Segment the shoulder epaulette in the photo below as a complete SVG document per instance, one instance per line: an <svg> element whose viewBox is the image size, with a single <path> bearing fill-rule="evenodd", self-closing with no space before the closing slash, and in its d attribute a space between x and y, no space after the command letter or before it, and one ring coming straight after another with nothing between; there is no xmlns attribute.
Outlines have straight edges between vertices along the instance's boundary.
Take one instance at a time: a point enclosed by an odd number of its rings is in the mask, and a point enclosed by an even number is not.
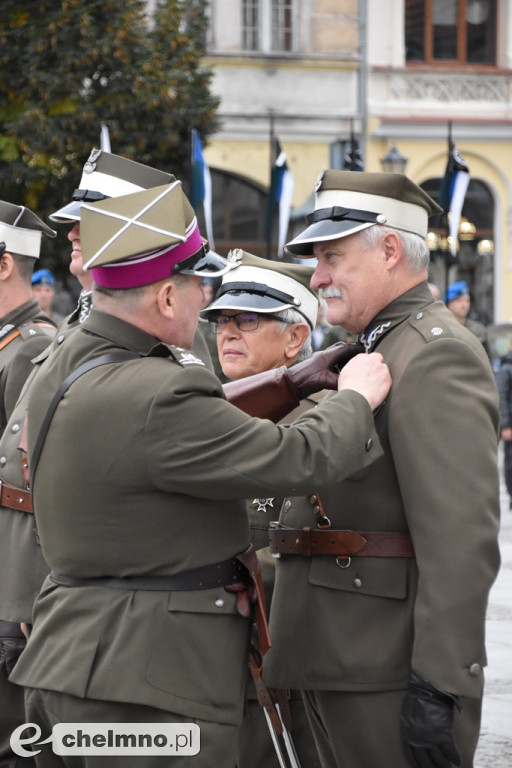
<svg viewBox="0 0 512 768"><path fill-rule="evenodd" d="M169 345L169 348L174 359L181 365L185 367L191 365L197 365L205 367L205 363L198 357L194 353L189 350L172 345Z"/></svg>

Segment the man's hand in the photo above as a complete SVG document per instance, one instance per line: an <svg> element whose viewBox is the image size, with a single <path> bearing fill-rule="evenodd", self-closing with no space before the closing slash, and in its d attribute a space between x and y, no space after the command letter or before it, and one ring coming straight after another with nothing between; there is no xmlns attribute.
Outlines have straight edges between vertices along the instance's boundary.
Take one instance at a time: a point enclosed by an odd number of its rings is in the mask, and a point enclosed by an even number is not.
<svg viewBox="0 0 512 768"><path fill-rule="evenodd" d="M380 353L375 352L370 354L359 354L346 364L339 375L338 384L338 390L351 389L357 391L366 398L373 410L381 404L389 392L392 382L389 370Z"/></svg>
<svg viewBox="0 0 512 768"><path fill-rule="evenodd" d="M454 707L460 708L457 696L441 691L413 670L411 674L408 691L404 700L400 723L404 752L411 768L449 768L461 765L461 757L453 737L453 725Z"/></svg>
<svg viewBox="0 0 512 768"><path fill-rule="evenodd" d="M290 386L300 400L314 393L326 389L336 390L338 386L338 374L348 361L364 350L361 344L340 342L314 353L310 358L287 369L286 373Z"/></svg>

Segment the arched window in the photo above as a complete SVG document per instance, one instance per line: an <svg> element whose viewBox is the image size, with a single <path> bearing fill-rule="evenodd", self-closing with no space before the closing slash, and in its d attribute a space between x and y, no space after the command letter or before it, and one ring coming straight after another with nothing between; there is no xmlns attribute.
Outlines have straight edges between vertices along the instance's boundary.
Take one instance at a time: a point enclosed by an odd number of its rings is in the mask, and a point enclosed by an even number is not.
<svg viewBox="0 0 512 768"><path fill-rule="evenodd" d="M268 188L239 174L210 167L212 183L212 220L214 241L216 250L224 255L233 248L241 248L261 257L269 257L277 251L277 224L275 219L272 229L272 243L268 243L268 235L265 228L265 213L268 196ZM197 214L201 232L205 234L206 230L202 205Z"/></svg>

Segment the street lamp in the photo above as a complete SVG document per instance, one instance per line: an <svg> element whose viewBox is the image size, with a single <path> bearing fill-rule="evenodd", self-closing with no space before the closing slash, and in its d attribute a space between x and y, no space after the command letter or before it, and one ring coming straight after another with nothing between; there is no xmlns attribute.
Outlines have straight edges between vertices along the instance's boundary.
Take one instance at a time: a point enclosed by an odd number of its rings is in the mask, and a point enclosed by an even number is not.
<svg viewBox="0 0 512 768"><path fill-rule="evenodd" d="M409 158L404 157L394 144L385 156L380 159L383 172L400 173L404 173Z"/></svg>

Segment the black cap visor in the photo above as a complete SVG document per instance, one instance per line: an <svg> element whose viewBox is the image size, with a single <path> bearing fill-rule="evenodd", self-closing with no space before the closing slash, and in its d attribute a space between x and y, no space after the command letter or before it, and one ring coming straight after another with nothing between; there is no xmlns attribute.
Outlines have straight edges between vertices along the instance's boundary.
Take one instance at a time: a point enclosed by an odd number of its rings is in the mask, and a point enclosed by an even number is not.
<svg viewBox="0 0 512 768"><path fill-rule="evenodd" d="M283 304L283 302L275 298L241 291L230 291L220 296L216 297L212 303L200 313L202 318L208 318L210 314L213 314L225 309L247 311L252 311L263 314L267 313L271 313L294 307L293 303Z"/></svg>
<svg viewBox="0 0 512 768"><path fill-rule="evenodd" d="M220 277L231 269L231 265L225 258L203 246L201 249L191 256L175 265L173 269L173 274L193 275L203 277Z"/></svg>
<svg viewBox="0 0 512 768"><path fill-rule="evenodd" d="M55 222L62 223L67 223L75 221L80 221L80 210L82 202L95 202L107 198L107 196L92 190L88 190L76 189L72 196L72 201L55 212L49 215L49 219Z"/></svg>
<svg viewBox="0 0 512 768"><path fill-rule="evenodd" d="M293 255L304 257L314 257L313 248L314 243L333 240L350 235L374 225L376 222L368 222L355 221L348 219L334 221L329 219L325 219L314 223L309 226L299 235L290 242L286 244L285 249Z"/></svg>

